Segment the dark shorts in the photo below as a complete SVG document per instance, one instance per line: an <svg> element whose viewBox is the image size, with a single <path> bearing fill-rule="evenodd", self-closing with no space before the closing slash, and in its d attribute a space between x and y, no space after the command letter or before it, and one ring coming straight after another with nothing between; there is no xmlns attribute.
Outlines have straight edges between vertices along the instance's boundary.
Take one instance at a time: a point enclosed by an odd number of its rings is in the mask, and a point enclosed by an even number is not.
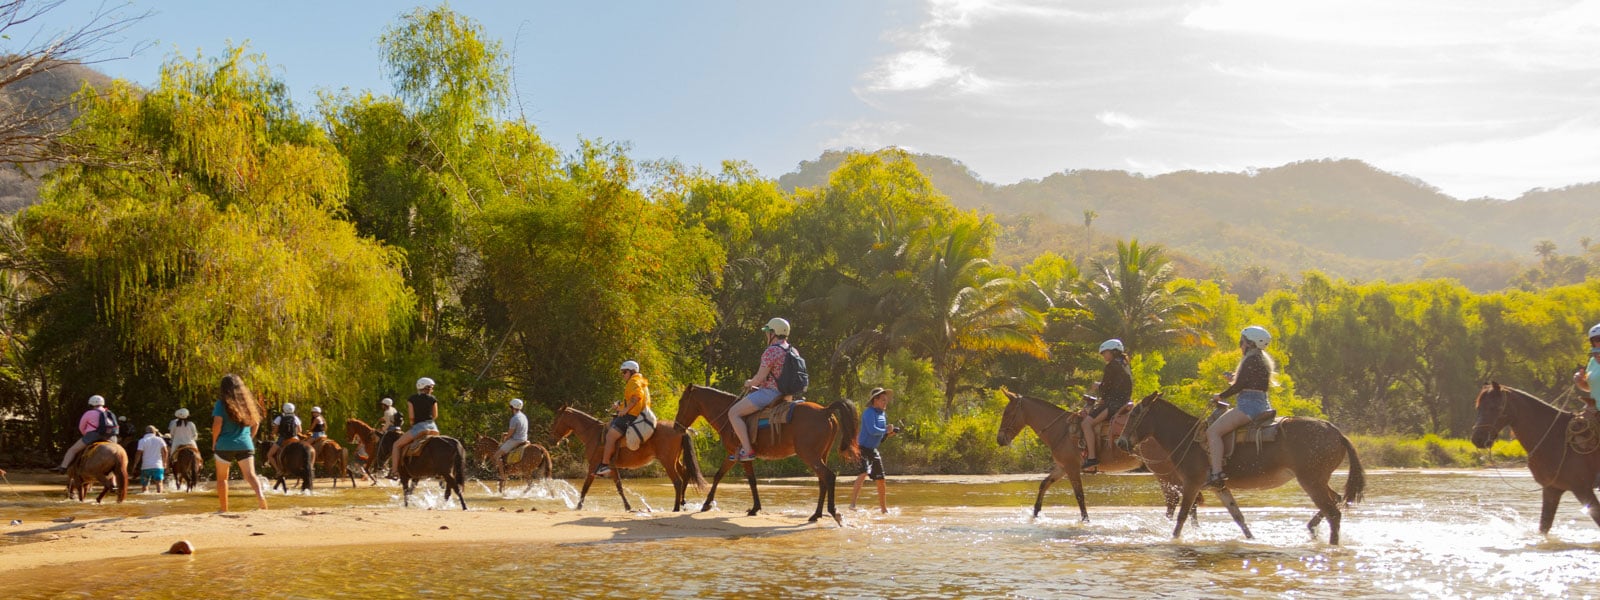
<svg viewBox="0 0 1600 600"><path fill-rule="evenodd" d="M609 426L613 429L625 433L627 428L637 419L637 416L629 415L619 415L612 419Z"/></svg>
<svg viewBox="0 0 1600 600"><path fill-rule="evenodd" d="M1107 414L1114 415L1129 403L1127 402L1103 402L1092 410L1089 414L1090 418L1097 418L1102 415Z"/></svg>
<svg viewBox="0 0 1600 600"><path fill-rule="evenodd" d="M871 479L875 481L884 480L884 471L880 454L877 448L864 448L860 448L861 460L861 470Z"/></svg>
<svg viewBox="0 0 1600 600"><path fill-rule="evenodd" d="M254 454L254 450L217 450L214 454L215 460L227 463L235 463L252 458Z"/></svg>

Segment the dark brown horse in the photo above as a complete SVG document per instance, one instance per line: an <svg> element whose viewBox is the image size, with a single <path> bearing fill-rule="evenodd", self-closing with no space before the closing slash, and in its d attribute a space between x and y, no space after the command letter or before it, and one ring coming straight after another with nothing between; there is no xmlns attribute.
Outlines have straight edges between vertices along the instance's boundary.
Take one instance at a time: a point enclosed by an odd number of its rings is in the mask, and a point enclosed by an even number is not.
<svg viewBox="0 0 1600 600"><path fill-rule="evenodd" d="M332 475L334 488L336 488L341 474L349 478L351 487L356 486L354 477L347 467L347 459L345 449L330 437L312 437L307 440L315 452L316 462L323 473Z"/></svg>
<svg viewBox="0 0 1600 600"><path fill-rule="evenodd" d="M828 513L841 525L842 521L835 507L835 486L837 474L827 466L827 453L834 437L842 434L838 448L844 460L859 461L857 441L860 424L855 405L848 400L838 400L825 407L808 401L797 405L789 422L781 426L776 441L767 430L750 430L752 448L758 458L773 460L797 455L819 478L819 494L816 511L808 520L814 523L822 516L825 501ZM690 385L681 396L676 422L687 428L702 416L718 433L729 455L715 476L701 511L711 510L717 486L734 463L732 456L739 448L739 441L729 428L728 410L740 397L713 388ZM744 469L752 493L753 505L747 512L751 517L759 513L761 506L752 462L745 462Z"/></svg>
<svg viewBox="0 0 1600 600"><path fill-rule="evenodd" d="M535 473L539 474L537 480L547 480L552 477L553 462L546 448L538 444L530 444L524 447L522 460L509 466L504 464L504 460L494 461L493 466L496 470L499 483L498 492L503 493L507 475L518 476L528 481L525 489L530 488L536 482ZM500 447L501 442L487 435L480 435L474 447L475 458L481 463L488 465Z"/></svg>
<svg viewBox="0 0 1600 600"><path fill-rule="evenodd" d="M998 446L1007 447L1024 427L1031 428L1040 440L1051 452L1053 469L1040 484L1032 516L1039 516L1046 491L1064 476L1069 479L1083 520L1088 520L1081 474L1082 457L1080 447L1082 413L1063 409L1048 402L1001 390L1010 399L1003 412L997 438ZM1181 484L1165 451L1151 439L1139 443L1136 456L1116 448L1114 444L1104 443L1098 448L1099 472L1123 472L1133 470L1144 464L1138 456L1149 457L1152 463L1147 465L1160 484L1167 508L1167 516L1171 518L1179 503Z"/></svg>
<svg viewBox="0 0 1600 600"><path fill-rule="evenodd" d="M654 434L636 450L629 450L623 441L619 440L611 464L611 475L627 512L632 510L621 484L621 470L639 468L658 461L664 468L674 487L673 512L681 511L684 504L687 486L692 482L698 491L705 491L706 485L693 444L692 431L667 420L658 420ZM570 435L585 446L586 474L577 508L581 509L587 493L595 477L594 471L603 460L605 424L594 417L570 407L564 407L556 414L551 431L552 445L557 444Z"/></svg>
<svg viewBox="0 0 1600 600"><path fill-rule="evenodd" d="M1358 502L1365 488L1364 470L1350 441L1332 424L1322 420L1302 417L1288 417L1279 423L1279 441L1260 444L1238 443L1225 467L1228 488L1215 491L1247 538L1253 538L1230 489L1273 489L1294 478L1320 510L1307 525L1313 535L1324 516L1330 524L1330 543L1338 545L1341 520L1340 504ZM1125 451L1134 451L1135 446L1147 440L1153 440L1169 453L1175 472L1182 481L1181 505L1173 536L1178 537L1209 472L1209 458L1196 437L1203 434L1205 422L1183 411L1157 394L1138 403L1131 411L1127 425L1116 443ZM1350 466L1343 498L1329 486L1331 474L1348 457Z"/></svg>
<svg viewBox="0 0 1600 600"><path fill-rule="evenodd" d="M186 445L178 448L172 458L172 465L173 473L177 486L186 487L185 491L191 491L198 481L203 460L199 450L196 446Z"/></svg>
<svg viewBox="0 0 1600 600"><path fill-rule="evenodd" d="M286 440L278 454L274 468L275 481L271 489L281 488L287 493L286 477L292 477L300 480L302 492L312 490L315 474L316 452L308 441L298 438Z"/></svg>
<svg viewBox="0 0 1600 600"><path fill-rule="evenodd" d="M1575 415L1561 410L1523 391L1491 382L1480 391L1476 401L1477 418L1470 439L1479 448L1490 448L1501 431L1509 426L1515 436L1527 450L1527 465L1535 480L1542 488L1542 502L1539 526L1540 534L1548 533L1552 526L1557 507L1563 494L1569 491L1584 505L1593 520L1600 526L1600 506L1594 490L1600 470L1600 452L1579 453L1567 444L1567 429Z"/></svg>
<svg viewBox="0 0 1600 600"><path fill-rule="evenodd" d="M394 443L401 435L396 431L379 432L359 419L347 419L345 430L349 437L349 443L355 444L358 449L358 457L362 455L366 457L362 467L363 472L375 487L378 482L375 476L381 468L386 468L389 463L388 458Z"/></svg>
<svg viewBox="0 0 1600 600"><path fill-rule="evenodd" d="M69 498L76 494L78 501L84 501L90 482L99 482L103 488L95 502L100 503L110 490L114 487L117 492L117 502L122 503L126 497L129 478L127 471L128 455L122 447L114 443L102 441L92 444L81 452L70 465L67 473Z"/></svg>
<svg viewBox="0 0 1600 600"><path fill-rule="evenodd" d="M467 452L461 442L455 438L441 435L420 437L410 444L422 446L417 455L412 455L410 445L403 450L403 455L399 457L398 476L404 492L404 505L409 507L409 498L417 482L424 478L437 478L443 482L446 503L453 492L457 497L463 510L467 509L462 489L466 480L466 464Z"/></svg>

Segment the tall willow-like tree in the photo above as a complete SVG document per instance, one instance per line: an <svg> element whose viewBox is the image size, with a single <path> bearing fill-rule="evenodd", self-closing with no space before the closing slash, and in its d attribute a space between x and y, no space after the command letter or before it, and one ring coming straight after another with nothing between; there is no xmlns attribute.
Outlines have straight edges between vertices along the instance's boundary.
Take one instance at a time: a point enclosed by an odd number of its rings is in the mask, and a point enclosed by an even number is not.
<svg viewBox="0 0 1600 600"><path fill-rule="evenodd" d="M159 85L146 93L120 81L100 96L86 96L74 144L90 150L92 161L57 170L44 189L44 202L25 211L16 222L24 250L43 271L36 280L47 282L26 310L42 323L34 348L48 364L82 363L73 368L97 374L91 391L98 390L138 417L169 413L174 406L204 402L224 373L237 372L271 401L315 399L324 406L352 396L347 384L365 350L379 347L408 316L413 302L400 274L400 254L358 234L353 226L337 217L348 189L344 162L319 129L299 119L282 85L260 60L234 48L218 59L172 60L163 67Z"/></svg>

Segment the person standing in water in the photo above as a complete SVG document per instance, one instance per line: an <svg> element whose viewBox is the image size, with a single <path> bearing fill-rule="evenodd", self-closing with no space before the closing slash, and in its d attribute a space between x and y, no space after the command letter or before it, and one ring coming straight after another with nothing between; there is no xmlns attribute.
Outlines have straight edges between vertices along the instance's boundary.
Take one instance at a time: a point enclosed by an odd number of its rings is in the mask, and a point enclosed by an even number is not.
<svg viewBox="0 0 1600 600"><path fill-rule="evenodd" d="M228 484L230 468L234 463L238 464L242 477L253 489L261 509L267 509L268 505L260 481L256 475L253 461L254 453L253 432L264 417L262 408L238 375L230 374L224 377L219 387L219 400L214 404L212 435L220 513L229 511Z"/></svg>
<svg viewBox="0 0 1600 600"><path fill-rule="evenodd" d="M861 418L861 427L858 437L861 460L861 472L856 479L851 496L850 508L854 511L863 483L870 477L875 483L881 513L887 514L885 473L878 448L883 440L895 433L895 428L887 423L886 409L893 396L893 391L879 387L872 390L869 395L868 407L863 410Z"/></svg>

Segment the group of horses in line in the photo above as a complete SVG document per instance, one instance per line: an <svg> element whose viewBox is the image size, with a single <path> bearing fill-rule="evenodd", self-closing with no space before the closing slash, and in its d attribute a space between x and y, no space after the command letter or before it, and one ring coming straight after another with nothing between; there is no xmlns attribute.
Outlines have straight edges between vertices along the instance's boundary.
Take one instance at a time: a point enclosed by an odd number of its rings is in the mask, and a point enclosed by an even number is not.
<svg viewBox="0 0 1600 600"><path fill-rule="evenodd" d="M1288 417L1280 420L1277 441L1237 444L1226 465L1227 486L1213 490L1247 538L1253 537L1231 492L1238 489L1272 489L1294 479L1318 509L1306 526L1313 536L1323 519L1330 524L1329 542L1338 545L1343 507L1358 502L1366 491L1366 475L1353 444L1332 423L1316 418ZM1174 538L1179 537L1186 521L1192 521L1210 469L1203 439L1208 422L1165 400L1158 391L1123 409L1105 435L1097 436L1098 472L1125 472L1145 467L1162 487L1168 518L1175 517ZM1528 451L1528 467L1543 492L1539 531L1548 534L1561 496L1572 493L1600 526L1600 508L1595 489L1600 482L1600 453L1578 447L1562 435L1577 416L1520 390L1493 383L1483 386L1475 402L1477 417L1471 436L1472 443L1487 450L1507 427ZM620 472L659 462L674 486L673 512L683 510L688 485L706 489L689 426L704 417L730 454L713 478L702 511L711 510L718 485L733 465L738 442L729 429L728 410L740 397L711 387L690 385L681 396L675 421L660 420L654 434L634 451L619 443L610 474L626 510L632 510L622 486ZM842 459L859 461L856 439L860 425L855 405L846 399L824 406L807 401L796 404L787 426L751 431L756 457L772 461L797 455L818 477L818 501L811 523L826 513L842 523L834 502L837 474L826 461L835 437ZM1053 468L1040 484L1032 515L1039 516L1047 490L1064 476L1070 481L1082 520L1089 519L1083 487L1081 413L1003 389L1009 400L998 427L997 445L1007 446L1027 427L1051 452ZM357 469L375 485L399 431L380 432L358 419L348 419L345 430L364 458L355 469L346 468L345 453L332 439L320 438L286 446L280 453L276 486L284 486L285 477L297 477L308 490L319 464L326 471L351 477ZM396 464L407 505L418 480L440 479L447 503L453 493L465 511L466 445L449 436L435 435L417 439ZM127 454L115 444L98 443L85 450L69 472L69 491L82 500L91 480L105 486L96 502L114 488L121 503L127 489ZM558 410L550 428L552 446L570 437L584 444L587 467L578 505L580 510L602 460L606 423L572 407ZM547 447L530 443L517 463L494 462L502 493L508 476L520 476L532 483L551 477L553 464ZM177 478L191 489L199 473L200 455L192 448L182 449L171 461ZM501 441L482 435L472 447L478 460L490 463ZM746 513L754 516L762 509L752 462L742 462L754 505ZM1330 486L1332 473L1348 459L1349 469L1342 495Z"/></svg>

